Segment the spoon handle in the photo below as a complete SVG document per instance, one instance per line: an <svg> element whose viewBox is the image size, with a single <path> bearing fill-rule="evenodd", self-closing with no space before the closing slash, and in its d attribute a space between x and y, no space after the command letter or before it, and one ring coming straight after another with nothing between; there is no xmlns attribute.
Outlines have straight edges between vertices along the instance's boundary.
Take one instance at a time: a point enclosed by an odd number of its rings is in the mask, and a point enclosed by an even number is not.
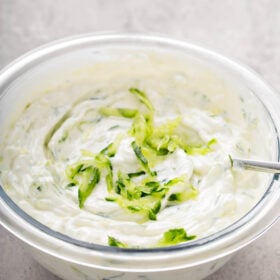
<svg viewBox="0 0 280 280"><path fill-rule="evenodd" d="M238 167L242 168L247 169L258 171L268 172L273 173L280 173L280 162L276 162L260 161L243 159L239 159L235 158L237 159L232 159L233 167Z"/></svg>

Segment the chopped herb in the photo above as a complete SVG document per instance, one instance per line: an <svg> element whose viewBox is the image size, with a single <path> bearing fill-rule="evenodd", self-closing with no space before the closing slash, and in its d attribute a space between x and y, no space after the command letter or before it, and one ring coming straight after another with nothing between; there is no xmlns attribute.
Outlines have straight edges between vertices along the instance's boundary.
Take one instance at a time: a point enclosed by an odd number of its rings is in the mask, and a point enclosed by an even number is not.
<svg viewBox="0 0 280 280"><path fill-rule="evenodd" d="M125 243L121 242L115 238L114 237L108 236L108 245L114 247L126 248L127 246Z"/></svg>
<svg viewBox="0 0 280 280"><path fill-rule="evenodd" d="M37 188L36 189L41 192L42 191L42 187L41 186L37 186Z"/></svg>
<svg viewBox="0 0 280 280"><path fill-rule="evenodd" d="M184 242L192 240L196 238L196 236L194 235L188 236L187 233L184 228L174 228L176 229L171 229L167 231L163 234L163 238L159 241L159 245L162 246L168 246L173 245Z"/></svg>

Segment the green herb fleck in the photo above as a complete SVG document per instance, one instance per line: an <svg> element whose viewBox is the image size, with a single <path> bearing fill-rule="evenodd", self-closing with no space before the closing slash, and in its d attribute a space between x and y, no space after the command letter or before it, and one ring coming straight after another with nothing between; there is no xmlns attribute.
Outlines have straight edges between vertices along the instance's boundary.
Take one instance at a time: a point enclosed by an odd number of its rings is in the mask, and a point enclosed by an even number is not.
<svg viewBox="0 0 280 280"><path fill-rule="evenodd" d="M120 127L120 125L115 125L113 126L108 129L110 131Z"/></svg>
<svg viewBox="0 0 280 280"><path fill-rule="evenodd" d="M146 174L146 172L142 170L143 171L141 171L130 173L127 174L129 178L138 177Z"/></svg>
<svg viewBox="0 0 280 280"><path fill-rule="evenodd" d="M25 106L24 110L27 110L31 105L31 103L27 103Z"/></svg>
<svg viewBox="0 0 280 280"><path fill-rule="evenodd" d="M66 189L67 188L75 187L77 185L74 183L70 183L66 185Z"/></svg>
<svg viewBox="0 0 280 280"><path fill-rule="evenodd" d="M65 132L62 137L58 140L58 143L61 143L65 141L68 137L68 133L66 132Z"/></svg>
<svg viewBox="0 0 280 280"><path fill-rule="evenodd" d="M105 200L109 202L115 202L116 200L116 198L110 197L106 197Z"/></svg>
<svg viewBox="0 0 280 280"><path fill-rule="evenodd" d="M115 238L111 236L108 236L108 245L114 247L126 248L127 246L125 243L121 242Z"/></svg>
<svg viewBox="0 0 280 280"><path fill-rule="evenodd" d="M187 233L184 228L174 228L176 229L171 229L167 231L163 234L163 238L159 241L159 245L161 246L165 246L176 245L176 244L192 240L196 238L196 237L197 236L193 235L188 236Z"/></svg>

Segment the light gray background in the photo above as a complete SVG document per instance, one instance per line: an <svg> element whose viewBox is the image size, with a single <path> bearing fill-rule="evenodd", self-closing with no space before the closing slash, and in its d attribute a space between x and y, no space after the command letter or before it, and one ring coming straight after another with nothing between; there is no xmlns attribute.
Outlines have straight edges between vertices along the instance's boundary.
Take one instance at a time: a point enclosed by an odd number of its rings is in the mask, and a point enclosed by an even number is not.
<svg viewBox="0 0 280 280"><path fill-rule="evenodd" d="M170 1L166 0L78 0L38 0L34 1L22 0L0 0L0 64L1 68L20 55L33 48L52 40L71 35L99 31L156 32L179 38L193 41L232 57L250 66L262 75L280 93L280 0L234 0L192 0L174 0ZM268 233L236 255L228 264L206 280L280 280L280 221ZM59 279L44 269L25 253L15 238L1 227L0 232L0 280L57 280Z"/></svg>

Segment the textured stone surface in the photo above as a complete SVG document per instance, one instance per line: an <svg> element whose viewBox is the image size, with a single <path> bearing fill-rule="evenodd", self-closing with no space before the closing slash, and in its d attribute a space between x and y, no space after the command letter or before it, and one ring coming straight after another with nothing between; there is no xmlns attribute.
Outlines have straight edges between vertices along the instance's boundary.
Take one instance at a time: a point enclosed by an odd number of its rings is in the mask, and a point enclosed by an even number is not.
<svg viewBox="0 0 280 280"><path fill-rule="evenodd" d="M234 0L210 0L172 0L144 0L140 1L126 0L85 0L81 1L73 0L61 1L39 0L35 1L19 0L0 0L0 64L1 68L20 55L31 49L47 42L67 36L90 32L103 31L156 32L195 42L211 48L236 59L250 66L258 72L280 92L280 0L260 0L256 1ZM271 230L258 240L238 253L228 264L206 280L280 280L280 223L278 222ZM59 280L43 268L25 253L16 239L1 227L0 232L0 280Z"/></svg>

